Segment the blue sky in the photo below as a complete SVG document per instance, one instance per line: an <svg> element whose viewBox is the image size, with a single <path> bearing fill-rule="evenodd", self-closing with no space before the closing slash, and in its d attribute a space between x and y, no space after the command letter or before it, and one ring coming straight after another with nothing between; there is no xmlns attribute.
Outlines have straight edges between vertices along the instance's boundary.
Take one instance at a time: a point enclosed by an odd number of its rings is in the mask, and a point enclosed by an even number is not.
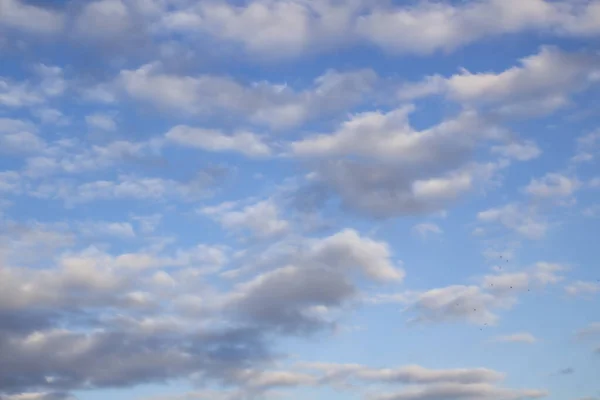
<svg viewBox="0 0 600 400"><path fill-rule="evenodd" d="M597 239L600 235L600 52L600 0L402 0L110 0L78 1L0 0L0 400L255 400L259 399L374 400L600 400L600 276Z"/></svg>

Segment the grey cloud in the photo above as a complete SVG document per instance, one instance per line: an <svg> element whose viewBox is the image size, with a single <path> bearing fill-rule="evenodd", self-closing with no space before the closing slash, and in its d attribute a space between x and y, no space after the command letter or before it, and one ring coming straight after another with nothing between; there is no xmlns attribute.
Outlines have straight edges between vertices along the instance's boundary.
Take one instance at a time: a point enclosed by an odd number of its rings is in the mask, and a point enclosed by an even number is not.
<svg viewBox="0 0 600 400"><path fill-rule="evenodd" d="M294 127L318 116L346 109L361 102L364 96L370 92L377 79L375 73L370 70L363 70L348 72L328 71L314 81L312 87L303 91L296 91L286 85L278 85L266 82L259 82L245 86L228 77L211 75L189 76L174 75L162 71L160 63L146 64L136 70L122 70L116 83L131 97L142 102L146 102L167 110L182 111L193 114L199 114L217 112L233 112L255 123L279 129Z"/></svg>
<svg viewBox="0 0 600 400"><path fill-rule="evenodd" d="M372 298L372 303L398 302L406 305L404 311L413 315L409 322L418 323L437 323L465 321L477 325L496 325L499 319L497 311L511 309L517 302L519 294L530 288L537 288L556 284L565 278L560 274L568 269L563 265L544 262L539 262L524 271L513 273L499 273L482 277L479 285L453 285L422 291L410 291L393 294L378 295ZM532 339L522 337L504 338L505 339Z"/></svg>
<svg viewBox="0 0 600 400"><path fill-rule="evenodd" d="M225 298L225 309L233 312L252 322L282 331L296 333L308 332L332 325L331 313L347 304L357 296L358 289L351 278L354 271L360 272L371 280L383 282L390 281L400 281L404 275L403 270L392 263L390 252L386 244L362 237L352 230L344 230L334 235L318 240L307 240L271 255L267 254L266 259L258 261L264 265L270 265L276 267L239 286Z"/></svg>
<svg viewBox="0 0 600 400"><path fill-rule="evenodd" d="M375 400L470 400L474 399L483 400L520 400L541 398L547 396L547 392L538 390L523 390L502 388L487 384L468 384L447 383L443 384L413 388L409 388L398 393L378 395L370 397Z"/></svg>
<svg viewBox="0 0 600 400"><path fill-rule="evenodd" d="M269 355L258 332L237 330L189 335L143 335L138 333L111 331L92 333L78 333L61 330L45 330L19 336L2 333L0 337L0 346L3 356L0 360L0 385L5 391L12 392L39 390L68 390L101 387L131 386L139 383L162 381L199 372L216 379L226 375L226 370L267 360Z"/></svg>
<svg viewBox="0 0 600 400"><path fill-rule="evenodd" d="M311 189L302 193L319 194L314 200L326 201L331 198L341 201L342 206L362 214L378 217L389 217L427 213L443 209L466 193L491 181L498 171L509 164L505 160L497 163L479 164L473 161L475 148L478 144L505 137L507 132L471 111L466 111L455 117L418 132L408 122L408 114L415 109L411 106L396 109L388 113L368 112L352 116L331 134L322 134L292 143L290 151L300 160L308 160L314 169L307 184ZM298 198L296 202L301 204L302 200Z"/></svg>
<svg viewBox="0 0 600 400"><path fill-rule="evenodd" d="M6 26L10 28L28 33L40 35L50 35L59 33L63 30L65 22L64 15L50 8L36 6L20 0L2 0L0 3L0 28Z"/></svg>

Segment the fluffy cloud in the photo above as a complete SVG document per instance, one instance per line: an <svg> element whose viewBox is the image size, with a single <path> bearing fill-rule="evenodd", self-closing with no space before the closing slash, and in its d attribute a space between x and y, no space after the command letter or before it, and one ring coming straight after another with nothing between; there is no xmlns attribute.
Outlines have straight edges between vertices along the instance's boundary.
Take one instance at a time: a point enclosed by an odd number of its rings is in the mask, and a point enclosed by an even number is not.
<svg viewBox="0 0 600 400"><path fill-rule="evenodd" d="M165 136L168 141L184 146L192 147L215 152L234 151L253 157L267 156L271 154L271 150L267 144L263 143L262 139L258 135L248 132L239 132L232 135L226 135L216 130L196 128L180 125L169 130Z"/></svg>
<svg viewBox="0 0 600 400"><path fill-rule="evenodd" d="M292 143L290 152L301 158L308 158L317 161L317 169L312 178L315 185L323 185L323 190L332 190L340 197L344 206L378 217L421 213L439 210L476 186L489 180L497 170L504 167L506 163L480 165L469 162L478 143L503 137L505 131L481 118L477 113L468 111L423 131L415 131L408 122L408 114L415 109L411 106L396 109L388 113L370 112L354 115L332 134L322 134Z"/></svg>
<svg viewBox="0 0 600 400"><path fill-rule="evenodd" d="M538 53L521 59L521 66L512 67L500 73L474 73L464 70L459 74L446 78L439 76L432 76L419 83L406 85L399 92L400 98L409 99L435 94L441 94L452 100L471 106L488 108L493 107L494 112L504 116L513 116L521 114L545 114L568 103L568 95L598 82L599 76L597 55L578 53L566 53L554 47L542 47Z"/></svg>
<svg viewBox="0 0 600 400"><path fill-rule="evenodd" d="M49 9L28 4L20 0L2 0L0 3L0 27L5 26L29 33L42 35L55 34L60 32L64 27L65 20L63 15Z"/></svg>
<svg viewBox="0 0 600 400"><path fill-rule="evenodd" d="M284 234L290 227L288 222L280 217L280 211L278 207L272 199L268 199L245 207L240 210L233 209L234 204L225 204L214 207L206 207L200 210L200 212L219 221L225 228L234 230L247 229L262 238Z"/></svg>
<svg viewBox="0 0 600 400"><path fill-rule="evenodd" d="M501 207L489 209L478 213L477 218L480 222L488 224L491 223L497 223L529 239L539 239L544 236L548 228L548 223L539 216L535 208L527 207L517 203L512 203Z"/></svg>
<svg viewBox="0 0 600 400"><path fill-rule="evenodd" d="M257 82L251 85L244 86L228 77L212 75L188 76L173 75L162 71L160 63L152 63L133 70L125 70L120 73L118 83L128 95L135 99L153 104L161 108L196 114L205 114L215 112L232 112L255 123L276 128L290 128L321 115L343 110L359 103L371 89L377 78L372 70L360 70L352 72L339 72L331 70L316 79L312 87L303 91L296 91L286 85L278 85L266 82Z"/></svg>
<svg viewBox="0 0 600 400"><path fill-rule="evenodd" d="M523 189L526 193L532 196L540 198L567 198L573 195L576 190L578 190L581 184L578 179L569 177L558 173L549 173L539 179L534 179Z"/></svg>
<svg viewBox="0 0 600 400"><path fill-rule="evenodd" d="M458 5L443 3L422 2L411 6L402 6L374 8L367 14L357 19L357 28L360 34L382 47L395 52L431 53L438 50L449 51L486 37L532 30L550 31L565 35L598 35L597 24L600 6L596 1L575 3L564 1L553 2L542 0L536 0L523 3L515 1L488 0L477 2L468 2Z"/></svg>
<svg viewBox="0 0 600 400"><path fill-rule="evenodd" d="M564 279L560 273L566 270L566 266L545 262L539 262L529 268L519 272L502 272L484 276L480 281L480 285L453 285L422 291L409 291L392 294L377 295L372 298L373 303L383 303L390 302L406 304L405 312L413 315L410 321L414 323L438 323L464 321L478 325L496 325L499 319L496 311L509 309L517 304L518 295L524 291L558 283Z"/></svg>
<svg viewBox="0 0 600 400"><path fill-rule="evenodd" d="M358 286L350 279L355 271L374 281L400 281L404 276L403 270L395 266L390 259L391 254L386 244L362 237L352 230L344 230L334 235L318 240L311 240L300 243L266 263L277 267L247 282L239 284L232 294L226 299L226 308L236 313L254 323L289 332L304 332L331 325L330 311L334 311L357 297ZM278 259L282 259L287 264L279 267Z"/></svg>

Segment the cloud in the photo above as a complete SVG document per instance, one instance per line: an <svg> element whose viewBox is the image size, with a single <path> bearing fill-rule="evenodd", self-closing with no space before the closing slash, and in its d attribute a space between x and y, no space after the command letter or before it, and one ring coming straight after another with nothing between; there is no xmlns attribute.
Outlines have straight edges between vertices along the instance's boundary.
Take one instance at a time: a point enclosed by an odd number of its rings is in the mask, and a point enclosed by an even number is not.
<svg viewBox="0 0 600 400"><path fill-rule="evenodd" d="M536 0L524 4L513 1L490 0L460 4L423 2L414 4L397 4L363 1L304 1L296 0L283 3L269 0L254 0L243 4L209 3L182 7L169 12L160 21L161 32L172 32L185 35L188 39L208 35L214 40L232 44L236 50L240 48L250 55L270 59L287 59L318 51L326 51L349 43L366 42L393 53L405 53L428 54L438 51L450 52L458 48L486 38L531 31L560 36L575 36L590 37L598 34L598 3Z"/></svg>
<svg viewBox="0 0 600 400"><path fill-rule="evenodd" d="M141 162L156 159L160 154L162 142L156 139L142 142L132 142L124 140L116 140L103 145L89 145L74 138L69 140L59 140L51 143L45 147L43 152L26 159L24 174L33 177L43 177L59 173L77 174L104 169L126 162Z"/></svg>
<svg viewBox="0 0 600 400"><path fill-rule="evenodd" d="M413 229L416 233L422 237L426 237L431 234L435 235L439 235L443 233L443 232L439 226L435 224L431 223L422 223L414 226Z"/></svg>
<svg viewBox="0 0 600 400"><path fill-rule="evenodd" d="M478 2L469 2L459 5L425 2L414 5L379 7L374 8L368 13L358 18L357 27L359 34L387 50L398 53L407 52L422 54L428 54L438 51L450 52L460 47L484 38L533 30L569 36L598 35L597 22L597 11L600 6L596 1L576 3L563 1L553 2L541 0L530 1L525 4L515 1L490 0Z"/></svg>
<svg viewBox="0 0 600 400"><path fill-rule="evenodd" d="M89 127L106 131L114 131L118 128L112 116L107 114L96 113L94 114L88 115L84 118Z"/></svg>
<svg viewBox="0 0 600 400"><path fill-rule="evenodd" d="M0 27L4 26L28 33L39 35L55 35L63 30L65 21L65 17L60 13L47 8L28 4L19 0L2 0L0 3Z"/></svg>
<svg viewBox="0 0 600 400"><path fill-rule="evenodd" d="M498 170L507 166L507 162L480 164L471 161L475 148L479 143L505 136L504 130L489 123L474 112L466 111L453 118L422 131L416 131L410 126L407 116L415 108L407 106L386 113L368 112L354 115L331 134L320 134L291 144L291 152L301 159L307 159L316 165L310 184L324 193L326 198L332 194L338 195L344 207L370 216L383 217L426 213L441 210L464 194L489 182Z"/></svg>
<svg viewBox="0 0 600 400"><path fill-rule="evenodd" d="M529 239L541 239L546 233L548 229L548 225L537 213L536 209L531 207L526 207L517 203L512 203L501 207L493 208L479 212L477 216L478 221L488 224L493 223L497 223L514 232Z"/></svg>
<svg viewBox="0 0 600 400"><path fill-rule="evenodd" d="M498 336L492 339L492 341L497 342L522 343L530 344L534 343L538 340L533 335L529 333L524 332L522 333L518 333L507 335L502 336Z"/></svg>
<svg viewBox="0 0 600 400"><path fill-rule="evenodd" d="M328 47L336 43L342 42L349 32L354 12L361 8L359 1L346 1L339 3L329 1L315 2L292 1L288 2L264 1L260 0L237 6L224 3L205 3L172 12L166 15L161 22L164 30L184 33L190 36L206 33L215 38L239 44L249 53L272 59L290 58L319 48Z"/></svg>
<svg viewBox="0 0 600 400"><path fill-rule="evenodd" d="M225 308L251 323L290 333L300 333L309 332L326 327L332 327L331 313L355 300L358 293L358 288L351 278L357 272L376 282L401 281L404 276L403 270L392 264L388 247L383 243L359 236L357 232L348 229L325 238L306 241L280 254L269 262L274 268L246 282L238 284L232 293L225 298ZM286 262L282 267L278 262L279 258Z"/></svg>
<svg viewBox="0 0 600 400"><path fill-rule="evenodd" d="M64 78L62 68L54 66L48 66L44 64L38 64L33 67L34 79L17 82L7 78L0 77L0 104L7 107L14 108L26 107L45 103L47 100L61 96L67 88L67 83Z"/></svg>
<svg viewBox="0 0 600 400"><path fill-rule="evenodd" d="M370 299L372 303L400 303L405 305L404 312L411 314L410 323L433 323L466 322L477 325L497 325L499 318L497 311L510 309L517 304L519 294L527 289L543 287L555 284L565 279L560 273L568 269L563 265L545 262L539 262L520 272L504 272L483 276L479 285L453 285L421 291L407 291L394 294L376 295Z"/></svg>
<svg viewBox="0 0 600 400"><path fill-rule="evenodd" d="M70 206L102 200L110 200L129 199L159 201L167 198L188 201L205 197L209 194L213 182L212 178L203 174L199 174L194 179L185 182L162 178L142 177L131 175L121 175L115 180L99 180L76 184L69 182L56 184L46 183L40 184L32 194L32 196L45 199L60 199Z"/></svg>
<svg viewBox="0 0 600 400"><path fill-rule="evenodd" d="M469 399L502 400L510 400L533 399L541 398L547 396L547 392L539 390L521 390L500 388L489 384L468 384L446 383L442 384L422 387L412 387L400 392L388 394L375 395L369 398L376 400L424 400L447 399L465 400Z"/></svg>
<svg viewBox="0 0 600 400"><path fill-rule="evenodd" d="M270 147L262 141L261 137L255 134L248 132L238 132L231 135L226 135L216 130L189 127L183 125L179 125L169 130L165 135L166 139L171 142L179 145L197 148L208 151L219 152L234 151L248 156L257 157L269 156L272 153Z"/></svg>
<svg viewBox="0 0 600 400"><path fill-rule="evenodd" d="M569 177L558 173L549 173L539 179L532 179L530 183L523 190L530 195L539 198L567 198L572 196L581 186L581 184L578 179Z"/></svg>
<svg viewBox="0 0 600 400"><path fill-rule="evenodd" d="M200 210L201 213L213 218L220 222L224 228L234 230L247 229L258 237L265 238L284 234L289 230L290 226L288 222L280 217L280 211L278 207L272 199L268 199L257 203L246 206L240 210L232 210L233 204L225 204L221 206L211 207L206 207Z"/></svg>
<svg viewBox="0 0 600 400"><path fill-rule="evenodd" d="M521 65L506 70L500 73L474 73L464 70L459 74L446 78L439 76L431 76L416 84L409 84L399 90L399 98L408 99L437 94L443 95L450 99L470 106L493 109L494 113L505 116L546 114L567 104L569 94L585 89L598 81L597 56L581 53L567 53L555 47L541 47L538 53L521 59Z"/></svg>
<svg viewBox="0 0 600 400"><path fill-rule="evenodd" d="M586 327L581 329L576 332L576 336L580 339L593 338L597 336L600 336L600 322L592 322Z"/></svg>
<svg viewBox="0 0 600 400"><path fill-rule="evenodd" d="M600 283L588 281L576 281L564 287L567 294L572 296L585 295L592 295L600 292Z"/></svg>
<svg viewBox="0 0 600 400"><path fill-rule="evenodd" d="M566 368L562 369L561 370L557 372L559 372L559 374L564 375L569 375L573 374L575 370L573 368L569 367Z"/></svg>
<svg viewBox="0 0 600 400"><path fill-rule="evenodd" d="M45 141L37 135L37 130L34 124L28 121L6 118L0 118L0 152L7 154L13 154L34 153L43 150L45 146Z"/></svg>
<svg viewBox="0 0 600 400"><path fill-rule="evenodd" d="M521 161L528 161L539 157L542 153L538 146L533 142L529 141L525 141L521 143L517 142L509 143L505 145L499 145L491 147L491 152L508 158L512 158Z"/></svg>
<svg viewBox="0 0 600 400"><path fill-rule="evenodd" d="M161 64L157 62L143 66L135 70L122 70L117 81L118 85L132 98L152 104L163 109L191 114L232 113L237 116L244 117L254 123L280 129L295 127L311 119L346 109L361 102L364 96L370 92L378 77L370 70L361 70L350 72L329 71L314 80L312 87L301 91L296 91L286 85L281 85L265 82L257 82L245 86L228 77L215 75L183 76L163 72Z"/></svg>

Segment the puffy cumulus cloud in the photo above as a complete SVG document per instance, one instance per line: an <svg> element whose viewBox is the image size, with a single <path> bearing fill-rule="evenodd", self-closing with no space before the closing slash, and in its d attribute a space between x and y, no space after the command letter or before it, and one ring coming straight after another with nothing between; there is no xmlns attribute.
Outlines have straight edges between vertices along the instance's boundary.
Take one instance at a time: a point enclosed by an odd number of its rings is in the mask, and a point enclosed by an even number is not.
<svg viewBox="0 0 600 400"><path fill-rule="evenodd" d="M217 130L210 129L194 128L187 126L179 125L169 130L165 135L166 139L170 142L183 146L191 147L214 152L238 152L245 155L255 157L261 157L268 156L272 153L270 147L264 143L261 137L251 132L237 132L231 135L227 135Z"/></svg>
<svg viewBox="0 0 600 400"><path fill-rule="evenodd" d="M227 203L211 207L205 207L198 211L201 213L217 220L226 229L237 231L242 230L247 230L261 238L265 238L285 234L290 228L290 223L281 217L279 208L273 199L268 199L252 204L248 205L238 210L234 208L236 204Z"/></svg>
<svg viewBox="0 0 600 400"><path fill-rule="evenodd" d="M557 173L549 173L539 179L533 179L524 189L525 192L530 195L539 198L557 198L562 199L571 197L581 186L581 182L576 178Z"/></svg>
<svg viewBox="0 0 600 400"><path fill-rule="evenodd" d="M590 36L599 34L598 25L600 3L593 1L580 2L535 0L526 2L494 0L464 2L457 5L446 2L420 2L413 5L402 5L375 7L357 19L357 30L360 35L380 46L394 52L408 52L426 54L441 50L446 52L487 37L526 31L543 31L561 35Z"/></svg>
<svg viewBox="0 0 600 400"><path fill-rule="evenodd" d="M566 293L572 296L587 295L593 295L600 292L600 283L591 281L583 281L579 280L566 285L564 289Z"/></svg>
<svg viewBox="0 0 600 400"><path fill-rule="evenodd" d="M542 398L547 396L548 392L540 390L522 389L511 389L503 388L488 384L467 384L446 383L442 384L420 387L411 387L399 392L394 393L373 395L369 399L378 400L428 400L452 398L458 400L478 399L493 400L511 400L534 399Z"/></svg>
<svg viewBox="0 0 600 400"><path fill-rule="evenodd" d="M10 108L20 108L43 104L52 99L60 96L67 90L67 81L65 80L62 68L55 66L48 66L44 64L37 64L32 68L34 73L31 79L19 81L4 77L0 77L0 104Z"/></svg>
<svg viewBox="0 0 600 400"><path fill-rule="evenodd" d="M595 1L579 2L536 0L524 4L514 1L487 0L466 2L457 5L449 2L421 2L413 4L351 0L331 1L296 0L290 1L255 0L237 4L231 4L227 2L212 2L182 6L170 11L160 19L160 31L181 33L190 38L209 34L211 38L231 43L253 55L274 59L295 57L307 52L322 51L348 43L367 42L392 52L426 54L441 50L447 52L484 38L529 31L540 31L551 35L568 36L593 36L599 34L598 23L600 5Z"/></svg>
<svg viewBox="0 0 600 400"><path fill-rule="evenodd" d="M477 214L477 220L485 224L499 224L505 228L515 232L520 235L529 239L539 239L544 237L549 227L547 222L540 216L535 208L526 206L518 203L511 203L504 206L490 209L482 211Z"/></svg>
<svg viewBox="0 0 600 400"><path fill-rule="evenodd" d="M437 94L441 94L452 100L474 107L492 108L495 113L505 116L545 114L567 104L572 93L582 90L599 81L598 56L593 54L563 52L555 47L542 47L538 53L521 59L521 66L516 66L499 73L474 73L464 70L459 74L446 78L439 76L430 76L420 83L407 84L399 90L399 98L408 99Z"/></svg>
<svg viewBox="0 0 600 400"><path fill-rule="evenodd" d="M204 114L216 112L231 113L247 118L252 122L280 129L297 126L308 120L337 111L344 110L361 102L372 89L378 77L372 70L361 70L349 72L328 71L314 80L312 87L298 92L286 85L264 82L256 82L245 86L229 77L212 75L189 76L175 75L163 71L159 62L145 65L135 70L122 70L117 80L118 85L132 98L149 103L164 109L195 114Z"/></svg>
<svg viewBox="0 0 600 400"><path fill-rule="evenodd" d="M4 390L15 391L40 387L59 390L85 389L101 387L127 386L144 382L183 377L200 372L215 376L226 375L226 370L264 360L269 355L255 332L236 330L206 332L173 336L151 333L108 331L84 333L61 330L44 330L18 336L4 334L0 342L4 356L0 362L3 366L0 381ZM8 364L10 359L19 360L17 366L13 363Z"/></svg>
<svg viewBox="0 0 600 400"><path fill-rule="evenodd" d="M331 1L287 1L259 0L240 5L229 4L225 2L210 2L198 4L171 12L164 16L161 22L163 30L185 33L189 35L203 33L219 39L239 44L249 53L271 58L288 58L345 41L351 33L355 13L361 9L364 2L352 0L339 2Z"/></svg>
<svg viewBox="0 0 600 400"><path fill-rule="evenodd" d="M0 28L6 27L27 33L38 35L54 35L59 33L64 29L65 21L65 16L61 13L45 7L29 4L21 0L2 0L0 3Z"/></svg>
<svg viewBox="0 0 600 400"><path fill-rule="evenodd" d="M93 247L75 251L73 235L41 229L20 229L0 237L0 253L3 266L0 273L0 387L7 393L57 392L119 386L130 386L141 383L191 377L237 386L246 394L259 395L275 389L316 384L319 378L301 372L265 371L261 366L273 357L264 339L274 333L305 334L335 323L337 312L360 292L358 273L375 282L401 281L404 272L391 259L391 253L386 243L364 237L349 229L327 237L298 239L281 258L261 253L265 271L233 286L232 290L218 290L205 282L204 276L214 277L231 260L228 248L201 244L185 248L159 246L115 254ZM72 227L75 231L85 230L95 234L128 234L133 230L130 224L90 223L83 222ZM65 324L76 324L78 329L68 329ZM23 253L31 253L37 257L24 257ZM53 254L46 256L45 247Z"/></svg>
<svg viewBox="0 0 600 400"><path fill-rule="evenodd" d="M273 328L279 331L296 333L307 332L327 326L332 326L331 314L358 297L359 290L358 283L352 279L357 271L368 279L378 282L401 281L404 276L404 271L393 264L387 244L362 237L355 231L347 229L331 236L320 239L304 240L277 253L259 261L263 268L270 265L270 270L260 274L249 281L238 284L232 293L223 299L225 309L246 319L251 323Z"/></svg>
<svg viewBox="0 0 600 400"><path fill-rule="evenodd" d="M439 211L465 193L488 182L498 170L507 166L508 162L480 164L472 161L475 148L480 143L505 137L507 133L501 128L491 124L474 112L466 111L451 119L422 131L415 131L408 122L408 114L413 111L413 106L406 106L387 113L368 112L355 115L341 125L336 132L306 138L291 144L291 153L297 157L315 162L316 169L309 183L325 194L332 193L338 195L343 205L356 211L374 216L383 217Z"/></svg>
<svg viewBox="0 0 600 400"><path fill-rule="evenodd" d="M32 122L23 120L7 118L0 118L0 152L11 155L18 154L36 153L43 150L46 145L45 141L37 134L37 128Z"/></svg>
<svg viewBox="0 0 600 400"><path fill-rule="evenodd" d="M414 323L437 323L465 321L472 324L481 325L496 325L499 319L497 311L510 309L518 303L518 295L524 291L556 284L565 278L560 274L568 269L564 265L545 262L539 262L523 271L515 272L501 272L481 277L479 285L453 285L422 291L409 291L392 294L381 294L371 297L371 303L400 303L405 305L404 312L414 315L409 320Z"/></svg>
<svg viewBox="0 0 600 400"><path fill-rule="evenodd" d="M524 343L531 344L537 341L536 337L531 334L532 333L523 332L521 333L517 333L506 335L498 336L491 339L492 342L509 343Z"/></svg>

